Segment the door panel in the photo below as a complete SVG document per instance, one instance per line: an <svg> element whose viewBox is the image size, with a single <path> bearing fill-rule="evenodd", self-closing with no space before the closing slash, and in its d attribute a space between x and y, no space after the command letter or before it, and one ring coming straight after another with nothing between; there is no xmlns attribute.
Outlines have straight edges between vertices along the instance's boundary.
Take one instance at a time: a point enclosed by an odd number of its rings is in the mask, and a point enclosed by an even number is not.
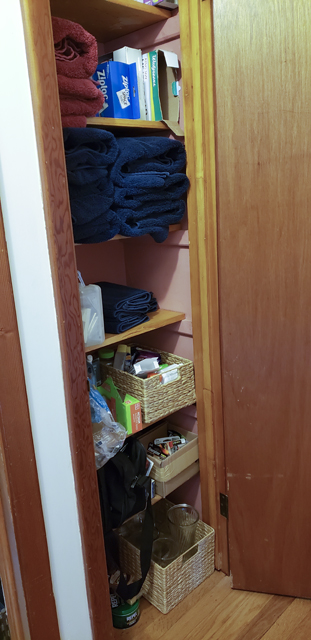
<svg viewBox="0 0 311 640"><path fill-rule="evenodd" d="M214 0L214 36L217 127L216 126L220 297L226 461L229 502L229 555L234 587L297 596L311 597L311 509L308 503L311 489L311 38L311 5L309 0Z"/></svg>

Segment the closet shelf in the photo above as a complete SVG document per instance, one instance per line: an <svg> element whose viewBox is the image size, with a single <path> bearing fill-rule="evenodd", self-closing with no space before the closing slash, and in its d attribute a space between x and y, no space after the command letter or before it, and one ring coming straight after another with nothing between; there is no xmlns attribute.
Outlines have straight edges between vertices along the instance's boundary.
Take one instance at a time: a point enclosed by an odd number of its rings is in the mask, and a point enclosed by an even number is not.
<svg viewBox="0 0 311 640"><path fill-rule="evenodd" d="M139 236L135 238L130 236L125 236L117 234L114 237L107 241L108 242L114 241L117 240L125 240L136 239L136 240L144 236ZM177 223L169 226L169 233L178 231L182 230L182 225L181 223ZM75 243L75 246L88 246L90 245L79 243ZM105 244L103 241L101 244Z"/></svg>
<svg viewBox="0 0 311 640"><path fill-rule="evenodd" d="M103 42L110 41L162 21L170 17L171 12L165 9L158 7L151 6L132 0L88 0L88 3L83 0L51 0L50 4L52 16L65 18L80 24L88 31L95 36L98 42Z"/></svg>
<svg viewBox="0 0 311 640"><path fill-rule="evenodd" d="M87 119L87 126L90 126L100 128L111 129L115 131L119 129L139 129L156 131L161 130L169 130L167 125L161 121L151 121L136 119L108 118L109 117L91 117Z"/></svg>
<svg viewBox="0 0 311 640"><path fill-rule="evenodd" d="M163 309L158 309L157 311L149 313L150 320L120 334L106 334L106 340L101 344L85 348L85 352L88 353L100 348L129 340L146 333L166 326L181 321L185 318L185 314L181 312L170 311Z"/></svg>

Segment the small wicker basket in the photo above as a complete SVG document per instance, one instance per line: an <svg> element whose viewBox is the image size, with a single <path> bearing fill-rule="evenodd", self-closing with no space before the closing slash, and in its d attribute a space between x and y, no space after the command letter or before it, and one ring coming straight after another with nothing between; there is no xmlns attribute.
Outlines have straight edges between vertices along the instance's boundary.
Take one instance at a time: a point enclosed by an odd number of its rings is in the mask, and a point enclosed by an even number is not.
<svg viewBox="0 0 311 640"><path fill-rule="evenodd" d="M160 381L160 374L147 379L142 379L138 377L116 369L101 363L101 374L104 381L109 375L121 393L127 393L138 399L141 404L142 419L144 423L152 423L186 406L192 405L196 401L194 382L194 375L193 362L179 356L158 350L157 353L161 354L162 363L173 364L180 364L178 371L178 379L162 385Z"/></svg>
<svg viewBox="0 0 311 640"><path fill-rule="evenodd" d="M214 530L200 520L197 526L195 543L192 547L172 561L168 566L164 568L152 560L150 569L140 594L164 614L168 613L173 608L209 576L214 572L215 536ZM120 545L120 558L122 569L135 580L140 577L140 551L123 536L119 536Z"/></svg>

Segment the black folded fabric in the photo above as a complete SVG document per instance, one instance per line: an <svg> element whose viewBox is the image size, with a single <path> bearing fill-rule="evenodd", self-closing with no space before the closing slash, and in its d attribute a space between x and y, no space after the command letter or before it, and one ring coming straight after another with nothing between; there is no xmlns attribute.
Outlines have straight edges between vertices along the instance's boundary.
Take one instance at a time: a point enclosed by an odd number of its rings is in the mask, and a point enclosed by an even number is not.
<svg viewBox="0 0 311 640"><path fill-rule="evenodd" d="M118 156L113 165L111 172L111 178L115 184L121 187L131 185L152 188L157 187L156 178L163 179L172 173L179 173L184 169L186 162L186 152L183 144L179 141L168 138L151 136L147 137L130 138L117 138L118 152Z"/></svg>
<svg viewBox="0 0 311 640"><path fill-rule="evenodd" d="M147 313L156 309L158 305L156 300L151 292L144 290L108 282L98 282L97 285L101 287L103 306L105 328L107 332L117 334L149 320Z"/></svg>

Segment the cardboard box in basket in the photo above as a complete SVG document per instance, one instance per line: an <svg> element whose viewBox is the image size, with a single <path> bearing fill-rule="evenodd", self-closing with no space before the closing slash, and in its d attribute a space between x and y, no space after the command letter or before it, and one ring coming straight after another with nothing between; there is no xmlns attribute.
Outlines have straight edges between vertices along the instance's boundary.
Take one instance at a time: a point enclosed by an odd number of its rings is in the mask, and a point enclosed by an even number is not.
<svg viewBox="0 0 311 640"><path fill-rule="evenodd" d="M166 497L170 493L199 471L199 465L198 436L194 433L185 431L183 428L173 426L166 421L146 433L138 437L147 450L148 444L156 438L167 436L167 432L168 428L175 429L188 440L187 444L183 446L180 450L163 460L159 459L154 456L151 458L153 465L150 475L156 482L156 494Z"/></svg>
<svg viewBox="0 0 311 640"><path fill-rule="evenodd" d="M101 362L101 373L104 380L110 375L119 391L130 395L138 399L141 405L142 419L145 424L154 422L186 406L192 405L196 401L194 382L194 375L193 362L189 360L173 354L157 350L161 357L162 363L167 363L168 365L179 364L178 373L178 379L164 384L161 383L161 374L152 377L148 379L143 379L125 372L106 365ZM148 351L152 350L148 347Z"/></svg>
<svg viewBox="0 0 311 640"><path fill-rule="evenodd" d="M199 520L197 527L195 544L165 567L160 566L153 560L140 594L163 613L166 614L187 596L209 576L214 572L215 536L214 529ZM119 540L121 568L136 580L140 577L140 550L120 534ZM157 506L165 503L165 509L173 504L163 499Z"/></svg>

